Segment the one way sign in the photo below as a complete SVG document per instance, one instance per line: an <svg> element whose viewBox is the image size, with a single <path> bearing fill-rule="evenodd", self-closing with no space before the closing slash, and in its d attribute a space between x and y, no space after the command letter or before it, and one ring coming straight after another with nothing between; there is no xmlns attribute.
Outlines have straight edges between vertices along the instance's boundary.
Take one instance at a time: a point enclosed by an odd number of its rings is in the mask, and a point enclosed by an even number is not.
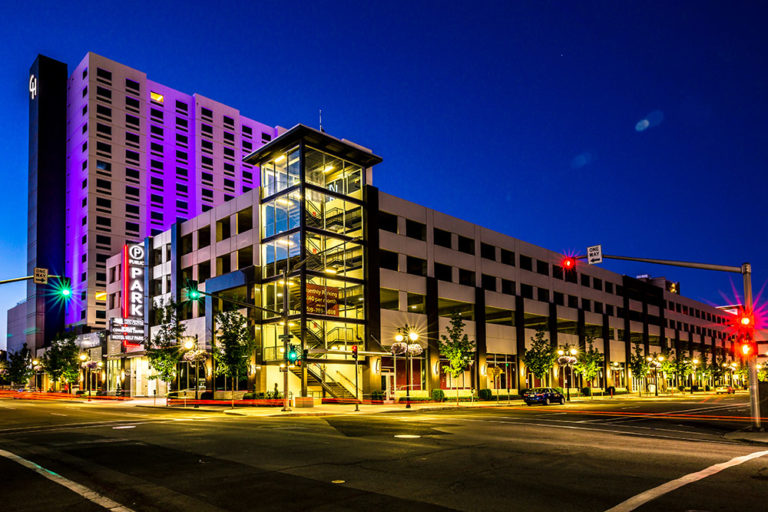
<svg viewBox="0 0 768 512"><path fill-rule="evenodd" d="M602 254L602 249L601 245L592 246L587 248L587 258L588 264L597 264L602 263L603 259Z"/></svg>

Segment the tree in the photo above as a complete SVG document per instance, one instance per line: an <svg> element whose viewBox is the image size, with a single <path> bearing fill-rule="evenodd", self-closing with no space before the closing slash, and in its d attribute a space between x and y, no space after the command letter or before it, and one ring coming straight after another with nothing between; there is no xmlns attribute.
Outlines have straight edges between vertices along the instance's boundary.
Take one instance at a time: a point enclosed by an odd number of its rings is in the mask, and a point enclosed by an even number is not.
<svg viewBox="0 0 768 512"><path fill-rule="evenodd" d="M684 384L688 376L694 371L692 361L688 356L677 354L675 358L673 363L677 377L681 380Z"/></svg>
<svg viewBox="0 0 768 512"><path fill-rule="evenodd" d="M649 367L649 363L645 356L639 343L635 343L634 353L630 357L629 367L633 375L637 378L644 379L648 373ZM638 390L641 397L642 392L642 384Z"/></svg>
<svg viewBox="0 0 768 512"><path fill-rule="evenodd" d="M711 352L710 348L705 346L701 352L701 363L699 367L699 370L706 385L708 385L710 377L714 376L715 356L709 352Z"/></svg>
<svg viewBox="0 0 768 512"><path fill-rule="evenodd" d="M178 318L179 305L172 300L155 308L157 324L155 335L145 338L145 348L150 367L156 372L153 378L157 378L169 385L177 375L177 366L182 355L180 342L185 330L185 326L179 323Z"/></svg>
<svg viewBox="0 0 768 512"><path fill-rule="evenodd" d="M553 368L557 360L557 353L554 347L552 347L549 341L545 336L546 332L543 327L538 327L535 334L531 339L532 343L531 349L525 349L522 359L528 371L532 373L540 379L544 379Z"/></svg>
<svg viewBox="0 0 768 512"><path fill-rule="evenodd" d="M675 374L675 369L673 360L675 352L673 348L668 348L664 347L661 352L662 359L660 370L665 377L665 388L668 384L668 379L673 378Z"/></svg>
<svg viewBox="0 0 768 512"><path fill-rule="evenodd" d="M30 379L34 374L34 370L32 366L31 352L28 348L25 342L21 349L14 353L9 354L8 360L7 373L8 377L12 384L21 385L26 385Z"/></svg>
<svg viewBox="0 0 768 512"><path fill-rule="evenodd" d="M713 354L712 359L712 374L716 384L718 383L722 383L723 376L725 375L727 363L726 362L726 357L722 352Z"/></svg>
<svg viewBox="0 0 768 512"><path fill-rule="evenodd" d="M602 353L598 350L594 348L594 337L586 336L586 349L579 352L577 356L577 361L572 368L591 386L593 380L599 373L602 368L604 358Z"/></svg>
<svg viewBox="0 0 768 512"><path fill-rule="evenodd" d="M213 345L213 353L216 363L216 375L230 376L232 383L232 407L234 407L235 380L241 374L247 373L247 362L255 347L255 338L252 328L248 325L246 317L237 311L220 312L215 319L218 325L218 343Z"/></svg>
<svg viewBox="0 0 768 512"><path fill-rule="evenodd" d="M475 349L475 341L469 340L468 336L464 331L464 321L459 313L455 312L451 315L450 325L446 327L447 334L441 335L439 351L442 356L448 359L449 365L443 368L444 372L451 375L453 379L457 379L465 370L469 365L469 361ZM457 407L459 404L459 389L456 385L456 391Z"/></svg>
<svg viewBox="0 0 768 512"><path fill-rule="evenodd" d="M75 341L76 337L74 333L66 333L53 340L51 345L42 357L43 368L54 383L64 380L69 383L75 382L78 378L79 372L78 348Z"/></svg>

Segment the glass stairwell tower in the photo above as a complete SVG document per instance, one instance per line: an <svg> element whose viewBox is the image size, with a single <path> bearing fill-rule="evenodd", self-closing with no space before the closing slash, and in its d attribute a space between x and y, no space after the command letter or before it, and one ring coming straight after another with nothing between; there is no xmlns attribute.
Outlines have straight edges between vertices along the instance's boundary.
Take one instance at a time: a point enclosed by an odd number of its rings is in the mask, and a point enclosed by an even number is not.
<svg viewBox="0 0 768 512"><path fill-rule="evenodd" d="M364 148L299 124L246 158L244 162L259 166L261 170L261 293L262 307L278 312L283 311L284 273L287 267L289 327L294 337L291 341L301 352L308 351L308 361L300 366L290 367L289 386L294 395L354 398L355 366L350 353L354 344L364 351L366 344L366 254L365 225L367 214L364 192L371 175L371 167L382 160ZM275 373L284 361L283 342L279 337L285 327L283 317L264 312L261 330L263 359L267 369L267 380L277 382Z"/></svg>

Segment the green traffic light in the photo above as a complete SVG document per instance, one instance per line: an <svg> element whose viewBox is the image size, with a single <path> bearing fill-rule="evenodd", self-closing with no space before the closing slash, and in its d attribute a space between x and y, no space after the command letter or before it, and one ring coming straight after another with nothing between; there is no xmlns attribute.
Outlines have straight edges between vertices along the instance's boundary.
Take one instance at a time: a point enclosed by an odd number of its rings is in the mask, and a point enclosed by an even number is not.
<svg viewBox="0 0 768 512"><path fill-rule="evenodd" d="M60 294L64 297L66 298L70 296L71 294L71 290L67 288L64 288L60 290Z"/></svg>
<svg viewBox="0 0 768 512"><path fill-rule="evenodd" d="M298 359L298 354L295 349L291 348L288 353L288 357L289 361L294 362Z"/></svg>
<svg viewBox="0 0 768 512"><path fill-rule="evenodd" d="M188 293L188 297L193 300L196 300L200 298L200 293L199 291L195 289L191 289Z"/></svg>

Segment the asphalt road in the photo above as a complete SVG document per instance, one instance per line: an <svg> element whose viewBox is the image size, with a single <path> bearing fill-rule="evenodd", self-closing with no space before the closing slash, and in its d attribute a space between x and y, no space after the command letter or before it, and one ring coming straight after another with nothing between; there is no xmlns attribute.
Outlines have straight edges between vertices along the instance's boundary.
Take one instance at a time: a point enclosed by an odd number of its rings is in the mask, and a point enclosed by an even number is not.
<svg viewBox="0 0 768 512"><path fill-rule="evenodd" d="M696 398L658 401L619 400L572 403L564 406L506 407L456 410L277 418L232 416L209 412L143 408L117 404L0 400L0 511L132 510L136 511L303 510L445 510L606 511L618 505L617 511L768 511L768 446L727 440L722 435L748 426L746 396ZM646 502L619 505L651 489L656 489ZM711 467L751 453L755 457L724 468ZM711 468L676 488L668 482Z"/></svg>

